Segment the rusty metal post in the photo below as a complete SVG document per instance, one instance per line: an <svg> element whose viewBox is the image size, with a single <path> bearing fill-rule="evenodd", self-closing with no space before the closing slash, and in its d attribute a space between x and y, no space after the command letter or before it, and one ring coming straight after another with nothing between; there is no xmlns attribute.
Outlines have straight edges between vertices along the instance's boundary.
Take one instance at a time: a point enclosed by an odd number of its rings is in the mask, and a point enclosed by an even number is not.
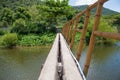
<svg viewBox="0 0 120 80"><path fill-rule="evenodd" d="M94 34L95 33L93 32L98 30L98 27L100 19L102 9L103 3L107 1L108 0L99 0L98 3L96 12L94 24L91 36L90 41L90 42L87 55L84 67L84 73L86 77L87 75L90 64L92 53L93 53L94 45L96 37Z"/></svg>
<svg viewBox="0 0 120 80"><path fill-rule="evenodd" d="M88 23L89 21L90 13L91 9L90 11L89 6L86 11L86 16L84 22L84 26L82 32L81 39L80 37L80 42L78 46L77 54L76 59L79 61L81 54L84 42L87 30Z"/></svg>

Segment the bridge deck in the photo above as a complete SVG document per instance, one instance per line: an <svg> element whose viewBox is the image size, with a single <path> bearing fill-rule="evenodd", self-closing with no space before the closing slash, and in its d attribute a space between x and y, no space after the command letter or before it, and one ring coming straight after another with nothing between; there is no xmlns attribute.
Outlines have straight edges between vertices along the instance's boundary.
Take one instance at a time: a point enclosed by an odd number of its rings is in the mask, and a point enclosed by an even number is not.
<svg viewBox="0 0 120 80"><path fill-rule="evenodd" d="M71 53L72 53L67 44L63 36L61 35L63 34L58 33L56 37L53 45L50 52L49 53L49 54L42 69L38 80L85 80L85 78L81 70L78 68L81 68L77 66L79 66L76 62L75 58L74 57Z"/></svg>

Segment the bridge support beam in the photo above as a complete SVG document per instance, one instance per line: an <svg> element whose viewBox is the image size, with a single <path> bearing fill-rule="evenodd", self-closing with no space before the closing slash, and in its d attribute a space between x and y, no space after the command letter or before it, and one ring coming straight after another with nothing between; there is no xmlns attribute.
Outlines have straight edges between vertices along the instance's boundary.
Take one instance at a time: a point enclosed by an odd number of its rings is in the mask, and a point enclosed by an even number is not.
<svg viewBox="0 0 120 80"><path fill-rule="evenodd" d="M108 0L99 0L98 3L96 13L95 19L92 32L89 45L88 52L87 54L85 63L84 68L84 73L86 77L87 75L90 64L91 58L93 51L96 37L94 34L95 33L93 32L98 30L98 27L100 20L101 13L102 9L103 3L107 1Z"/></svg>
<svg viewBox="0 0 120 80"><path fill-rule="evenodd" d="M67 43L70 44L70 40L71 38L72 32L74 25L74 21L73 18L70 22L70 26L68 27L70 27L67 40Z"/></svg>
<svg viewBox="0 0 120 80"><path fill-rule="evenodd" d="M107 38L113 39L120 40L120 34L118 33L116 33L104 32L95 31L94 34L94 35L102 37Z"/></svg>
<svg viewBox="0 0 120 80"><path fill-rule="evenodd" d="M87 30L89 20L90 16L90 13L91 9L89 9L89 6L86 11L86 16L84 22L84 27L83 28L81 37L80 42L78 47L76 59L79 61L81 54L84 42Z"/></svg>
<svg viewBox="0 0 120 80"><path fill-rule="evenodd" d="M72 39L70 44L70 48L74 47L73 46L76 34L77 31L76 30L78 26L79 18L86 12L84 11L82 12L76 16L76 20L75 27L73 32Z"/></svg>

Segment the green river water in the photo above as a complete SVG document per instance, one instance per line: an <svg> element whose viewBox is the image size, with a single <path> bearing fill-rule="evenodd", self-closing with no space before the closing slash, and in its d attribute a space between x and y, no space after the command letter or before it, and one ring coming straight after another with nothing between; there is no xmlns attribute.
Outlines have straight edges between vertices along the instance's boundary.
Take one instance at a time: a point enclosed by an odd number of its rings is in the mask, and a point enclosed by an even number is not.
<svg viewBox="0 0 120 80"><path fill-rule="evenodd" d="M22 47L11 49L0 49L0 80L37 80L40 73L41 67L41 66L44 62L49 52L50 48L50 46L42 46L40 47ZM92 59L89 71L87 78L87 80L120 80L120 43L117 43L117 45L110 46L106 46L100 45L95 46L94 52L92 56ZM84 48L80 61L81 66L83 70L83 67L87 50L87 48ZM76 49L74 49L73 51L75 54L76 50Z"/></svg>

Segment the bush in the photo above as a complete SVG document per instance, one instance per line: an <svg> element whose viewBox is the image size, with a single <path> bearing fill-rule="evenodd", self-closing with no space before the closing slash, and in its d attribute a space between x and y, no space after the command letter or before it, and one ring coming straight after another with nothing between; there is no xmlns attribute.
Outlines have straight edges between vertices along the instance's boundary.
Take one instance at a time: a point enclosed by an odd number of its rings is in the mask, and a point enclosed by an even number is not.
<svg viewBox="0 0 120 80"><path fill-rule="evenodd" d="M0 22L0 28L7 28L9 26L7 21L4 21L4 20Z"/></svg>
<svg viewBox="0 0 120 80"><path fill-rule="evenodd" d="M46 28L43 24L35 22L29 21L27 21L23 19L19 19L17 20L13 23L13 25L11 31L12 32L14 32L20 34L24 34L35 33L33 34L37 33L36 34L40 33L44 33L46 30Z"/></svg>
<svg viewBox="0 0 120 80"><path fill-rule="evenodd" d="M19 42L19 45L26 46L31 46L40 45L41 43L40 36L34 35L27 35L23 36Z"/></svg>
<svg viewBox="0 0 120 80"><path fill-rule="evenodd" d="M50 33L48 34L47 32L46 34L40 35L32 35L34 34L30 35L26 35L21 38L21 40L19 40L19 45L24 46L37 46L42 45L51 44L53 41L55 37L55 35Z"/></svg>
<svg viewBox="0 0 120 80"><path fill-rule="evenodd" d="M117 33L117 32L116 28L115 28L110 25L109 24L107 20L103 18L101 18L100 23L98 29L98 31L105 32L110 32ZM106 39L102 37L97 37L96 40L97 38L97 43L105 43L103 42L108 43L114 43L116 41L111 39L106 38ZM91 32L93 27L94 21L94 19L91 19L89 25L88 26L88 30L90 34ZM90 35L87 37L90 38Z"/></svg>
<svg viewBox="0 0 120 80"><path fill-rule="evenodd" d="M28 32L27 29L26 24L24 19L20 19L16 20L13 24L13 28L12 26L11 32L14 32L20 34L26 34Z"/></svg>
<svg viewBox="0 0 120 80"><path fill-rule="evenodd" d="M58 32L57 31L57 28L55 27L50 27L50 28L49 32L54 33Z"/></svg>
<svg viewBox="0 0 120 80"><path fill-rule="evenodd" d="M48 34L44 34L40 37L41 41L41 42L43 45L52 43L55 37L54 34L50 33L46 33Z"/></svg>
<svg viewBox="0 0 120 80"><path fill-rule="evenodd" d="M3 35L1 38L1 44L3 47L7 47L10 48L14 46L16 46L17 42L18 42L18 38L16 33L10 33Z"/></svg>
<svg viewBox="0 0 120 80"><path fill-rule="evenodd" d="M5 33L6 32L0 29L0 35L4 35Z"/></svg>
<svg viewBox="0 0 120 80"><path fill-rule="evenodd" d="M32 33L36 34L43 33L46 31L46 27L44 26L45 25L39 22L37 22L27 21L26 24L28 33Z"/></svg>

